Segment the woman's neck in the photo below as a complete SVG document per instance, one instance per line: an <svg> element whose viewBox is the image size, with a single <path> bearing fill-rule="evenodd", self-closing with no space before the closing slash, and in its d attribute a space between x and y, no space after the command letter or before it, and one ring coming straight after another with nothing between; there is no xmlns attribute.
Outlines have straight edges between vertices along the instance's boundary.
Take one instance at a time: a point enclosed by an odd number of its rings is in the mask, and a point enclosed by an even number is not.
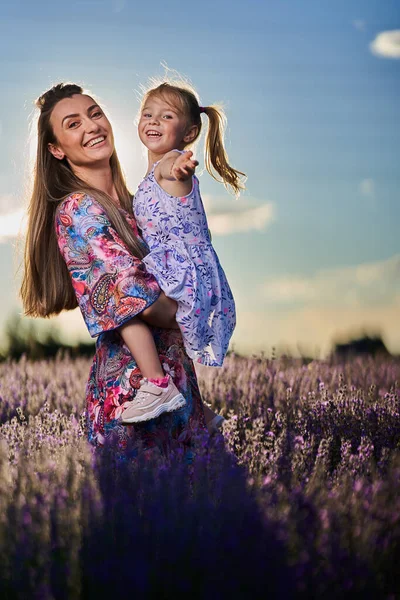
<svg viewBox="0 0 400 600"><path fill-rule="evenodd" d="M118 197L113 179L110 165L105 165L107 166L92 169L83 167L75 167L74 172L79 178L90 186L99 190L108 195L118 204L120 202Z"/></svg>

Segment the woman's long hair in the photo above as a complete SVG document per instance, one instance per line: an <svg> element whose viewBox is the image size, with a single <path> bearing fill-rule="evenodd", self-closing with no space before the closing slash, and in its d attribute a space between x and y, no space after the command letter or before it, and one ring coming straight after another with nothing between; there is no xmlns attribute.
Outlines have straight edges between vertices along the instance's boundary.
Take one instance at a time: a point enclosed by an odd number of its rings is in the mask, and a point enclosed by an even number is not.
<svg viewBox="0 0 400 600"><path fill-rule="evenodd" d="M163 82L145 92L142 102L142 109L150 97L158 97L174 107L186 117L189 126L195 125L198 129L196 137L188 146L194 142L200 135L202 126L201 113L205 113L209 120L205 143L205 165L208 172L216 181L223 183L226 188L232 190L237 197L244 188L244 180L246 175L230 166L224 144L224 135L226 124L226 116L221 106L213 105L200 107L196 92L185 82Z"/></svg>
<svg viewBox="0 0 400 600"><path fill-rule="evenodd" d="M134 256L142 258L146 252L112 198L105 193L91 187L75 175L66 159L58 160L48 151L48 143L57 143L50 121L51 114L56 104L61 100L84 92L79 85L59 83L38 98L36 105L40 111L38 122L38 139L33 190L28 210L28 225L24 255L24 271L20 294L22 299L25 315L35 317L47 317L60 313L63 309L72 310L78 305L67 267L58 247L55 226L55 215L60 202L72 193L86 193L93 197L102 205L115 229ZM110 160L113 181L122 207L133 216L131 197L126 185L115 149Z"/></svg>

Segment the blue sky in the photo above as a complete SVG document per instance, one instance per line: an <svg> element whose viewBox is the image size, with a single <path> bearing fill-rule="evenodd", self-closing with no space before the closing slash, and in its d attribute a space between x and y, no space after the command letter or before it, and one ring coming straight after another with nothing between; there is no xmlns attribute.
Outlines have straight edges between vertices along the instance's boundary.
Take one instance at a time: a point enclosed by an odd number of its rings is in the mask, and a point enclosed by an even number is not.
<svg viewBox="0 0 400 600"><path fill-rule="evenodd" d="M161 61L192 80L204 104L224 102L228 118L227 147L232 164L248 174L247 192L237 202L205 173L200 179L216 250L228 276L237 302L238 324L234 339L235 348L244 352L256 352L282 344L326 351L333 338L363 329L382 332L389 349L400 353L400 249L398 226L400 219L399 185L400 91L400 32L399 1L265 1L204 1L191 5L174 1L143 4L121 0L53 2L16 1L2 3L0 10L1 95L0 134L0 271L1 329L8 314L17 307L18 259L13 221L26 202L30 178L28 129L35 98L55 82L68 80L84 84L106 108L116 131L117 148L131 188L135 189L146 167L133 123L138 107L138 91L150 76L162 76ZM80 314L63 316L59 322L67 336L86 337Z"/></svg>

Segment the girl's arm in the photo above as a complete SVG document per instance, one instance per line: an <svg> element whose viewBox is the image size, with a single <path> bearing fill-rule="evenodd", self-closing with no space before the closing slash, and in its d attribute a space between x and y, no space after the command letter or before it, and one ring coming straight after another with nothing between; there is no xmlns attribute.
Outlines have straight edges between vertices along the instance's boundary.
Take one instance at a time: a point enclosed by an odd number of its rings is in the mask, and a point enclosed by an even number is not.
<svg viewBox="0 0 400 600"><path fill-rule="evenodd" d="M164 156L155 168L155 176L157 181L164 190L172 196L179 197L188 195L192 189L192 176L194 175L196 166L198 165L198 161L192 159L193 153L190 151L181 154L176 151L171 151Z"/></svg>

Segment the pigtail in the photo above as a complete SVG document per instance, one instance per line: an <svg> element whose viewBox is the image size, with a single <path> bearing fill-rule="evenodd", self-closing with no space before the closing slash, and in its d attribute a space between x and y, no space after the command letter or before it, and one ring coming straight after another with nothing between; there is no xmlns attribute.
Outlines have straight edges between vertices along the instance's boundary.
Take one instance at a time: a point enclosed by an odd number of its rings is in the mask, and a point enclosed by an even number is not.
<svg viewBox="0 0 400 600"><path fill-rule="evenodd" d="M227 189L231 188L236 196L240 195L240 191L244 189L244 183L242 178L246 178L245 173L237 170L230 166L228 162L228 157L224 145L224 135L226 124L226 117L222 109L216 106L210 106L206 107L201 107L201 111L208 115L209 124L205 142L205 165L208 172L216 181L222 182ZM221 177L216 176L215 171Z"/></svg>

